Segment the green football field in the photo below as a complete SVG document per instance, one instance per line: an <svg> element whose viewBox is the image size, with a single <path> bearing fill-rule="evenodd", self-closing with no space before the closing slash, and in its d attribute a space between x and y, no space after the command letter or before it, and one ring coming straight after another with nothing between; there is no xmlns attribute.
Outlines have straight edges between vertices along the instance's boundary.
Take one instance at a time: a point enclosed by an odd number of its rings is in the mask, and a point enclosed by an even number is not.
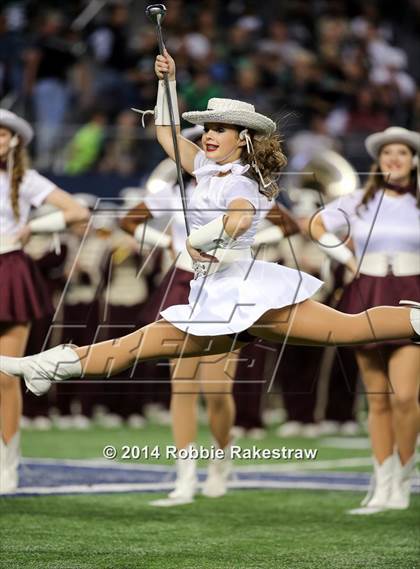
<svg viewBox="0 0 420 569"><path fill-rule="evenodd" d="M420 567L420 495L415 495L409 511L390 511L372 516L350 516L345 511L358 506L363 495L360 491L320 490L297 489L232 490L220 500L197 497L193 504L169 508L156 508L149 503L165 493L89 493L70 495L20 496L0 499L0 567L10 569L132 569L136 568L183 569L246 569L285 568L289 569L366 568L413 569ZM118 450L124 445L166 445L171 439L168 427L150 426L142 430L92 428L86 431L25 431L23 437L23 455L28 461L39 458L102 460L102 448L112 443ZM362 439L350 438L339 440L330 438L281 440L272 433L259 442L243 439L238 442L243 448L255 445L261 448L314 448L318 450L317 459L311 463L259 460L258 468L277 468L354 473L368 470L369 451ZM209 440L205 429L201 429L199 442L208 446ZM166 467L168 460L161 459L142 462ZM239 461L237 467L254 466L255 462Z"/></svg>

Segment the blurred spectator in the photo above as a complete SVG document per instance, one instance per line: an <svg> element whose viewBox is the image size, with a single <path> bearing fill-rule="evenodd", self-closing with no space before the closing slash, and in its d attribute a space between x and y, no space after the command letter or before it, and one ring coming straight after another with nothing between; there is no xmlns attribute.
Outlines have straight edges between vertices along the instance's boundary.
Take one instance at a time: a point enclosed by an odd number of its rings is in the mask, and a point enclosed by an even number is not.
<svg viewBox="0 0 420 569"><path fill-rule="evenodd" d="M364 133L375 132L383 130L389 126L389 120L385 111L378 103L374 90L371 87L367 86L360 90L355 98L347 120L346 132L360 132Z"/></svg>
<svg viewBox="0 0 420 569"><path fill-rule="evenodd" d="M281 19L277 19L270 24L268 30L268 37L259 41L259 50L268 56L275 54L288 64L292 64L297 54L302 50L302 46L295 41L289 38L289 34L287 26Z"/></svg>
<svg viewBox="0 0 420 569"><path fill-rule="evenodd" d="M97 26L87 37L87 42L95 64L93 71L93 87L96 98L101 101L101 105L111 113L124 108L125 101L128 96L128 87L125 73L128 69L130 63L129 59L128 42L129 35L128 31L129 15L127 4L120 2L111 7L105 22Z"/></svg>
<svg viewBox="0 0 420 569"><path fill-rule="evenodd" d="M338 145L335 139L328 134L326 121L323 115L315 113L310 120L309 129L301 131L294 135L288 142L288 146L292 168L299 169L298 165L293 166L295 157L306 160L316 153L326 150L338 150Z"/></svg>
<svg viewBox="0 0 420 569"><path fill-rule="evenodd" d="M0 99L9 94L13 103L17 99L22 83L23 64L22 59L22 53L24 45L24 39L20 29L13 28L6 12L0 14Z"/></svg>
<svg viewBox="0 0 420 569"><path fill-rule="evenodd" d="M96 163L102 150L105 133L106 115L102 112L98 111L93 113L89 121L81 128L76 133L73 137L65 150L66 155L66 160L64 168L65 173L72 175L80 174L91 170Z"/></svg>
<svg viewBox="0 0 420 569"><path fill-rule="evenodd" d="M138 126L138 120L137 115L131 111L125 111L119 114L116 120L115 136L106 146L104 156L99 166L100 171L117 173L126 176L132 174L138 170L139 156L138 136L137 132Z"/></svg>
<svg viewBox="0 0 420 569"><path fill-rule="evenodd" d="M253 64L249 64L247 65L243 65L237 70L236 77L235 86L229 94L229 96L235 99L239 99L247 102L255 106L261 113L269 112L270 103L270 99L261 87L261 77L259 69Z"/></svg>
<svg viewBox="0 0 420 569"><path fill-rule="evenodd" d="M32 46L26 53L26 61L24 81L24 93L33 96L35 118L38 168L46 168L51 164L53 152L58 142L58 136L66 115L70 99L71 88L68 75L71 68L77 63L77 59L81 54L81 44L73 43L67 35L63 15L59 12L51 11L41 16L38 33Z"/></svg>
<svg viewBox="0 0 420 569"><path fill-rule="evenodd" d="M181 93L187 108L197 110L206 110L208 100L213 97L221 97L223 92L219 85L214 84L208 70L203 70L199 72L191 83L187 85Z"/></svg>
<svg viewBox="0 0 420 569"><path fill-rule="evenodd" d="M230 96L247 100L275 118L286 116L288 121L280 125L287 138L300 131L313 132L311 122L314 115L325 115L328 136L346 137L342 142L350 160L361 163L362 157L359 135L392 124L412 128L417 119L418 41L415 22L420 21L419 2L408 2L405 7L387 2L352 3L341 0L322 2L295 2L283 7L272 0L260 3L237 0L224 3L214 0L199 3L186 0L170 0L164 23L165 42L176 61L180 109L204 109L212 96ZM0 19L0 88L4 97L3 106L17 105L25 93L33 94L38 150L44 164L57 164L52 156L59 127L69 121L71 134L76 130L74 125L88 108L100 106L107 113L107 141L114 137L112 124L119 114L130 107L150 109L155 105L156 84L153 68L157 47L155 28L145 19L142 5L119 0L107 3L82 30L90 54L89 67L78 60L79 38L64 26L62 22L73 20L85 2L63 4L44 18L40 27L30 15L38 12L42 1L26 0L24 4L9 3ZM148 154L153 152L153 128L138 131L141 144L145 142ZM22 47L30 42L33 46L27 56L22 89L20 56ZM76 86L76 80L82 85L69 108L69 96ZM142 160L136 162L140 169L143 165Z"/></svg>

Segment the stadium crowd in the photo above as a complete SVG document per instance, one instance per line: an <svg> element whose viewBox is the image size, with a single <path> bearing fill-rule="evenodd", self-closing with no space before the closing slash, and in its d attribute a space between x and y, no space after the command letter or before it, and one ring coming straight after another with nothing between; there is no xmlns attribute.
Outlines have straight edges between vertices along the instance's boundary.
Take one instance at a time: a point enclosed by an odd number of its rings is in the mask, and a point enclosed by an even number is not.
<svg viewBox="0 0 420 569"><path fill-rule="evenodd" d="M360 142L366 134L397 124L417 131L420 126L420 91L418 87L419 72L416 68L420 48L416 33L420 20L419 3L409 0L399 4L388 2L347 2L343 0L280 3L267 0L262 7L254 1L205 1L171 0L165 23L167 47L176 58L178 85L182 109L203 109L211 96L224 96L246 100L279 121L282 131L291 142L298 132L299 137L291 147L295 153L303 145L323 140L325 144L339 146L348 158L360 159ZM83 11L91 3L80 0L66 5L28 0L24 3L11 1L6 4L0 15L0 95L3 107L9 107L28 118L36 127L35 164L42 169L52 169L74 175L88 171L117 172L124 175L140 172L150 167L150 149L154 143L145 146L138 141L152 136L152 126L143 133L130 107L149 109L155 105L153 66L156 49L155 31L145 18L142 3L110 2L91 19L83 18Z"/></svg>

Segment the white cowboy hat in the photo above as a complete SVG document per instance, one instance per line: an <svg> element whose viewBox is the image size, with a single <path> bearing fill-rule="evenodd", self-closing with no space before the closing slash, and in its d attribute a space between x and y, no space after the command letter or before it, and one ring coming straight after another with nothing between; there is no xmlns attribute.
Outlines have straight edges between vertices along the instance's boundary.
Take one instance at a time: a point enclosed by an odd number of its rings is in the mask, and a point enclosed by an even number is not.
<svg viewBox="0 0 420 569"><path fill-rule="evenodd" d="M203 125L206 123L221 123L242 126L253 130L260 134L268 135L274 133L276 129L276 123L269 118L255 111L255 107L251 104L237 100L220 98L213 98L208 101L207 110L203 111L194 111L182 113L182 116L185 120L193 124Z"/></svg>
<svg viewBox="0 0 420 569"><path fill-rule="evenodd" d="M367 151L376 161L378 158L380 150L385 144L396 143L401 143L405 144L414 150L417 155L420 150L420 134L401 127L389 127L382 132L374 133L366 138L365 145Z"/></svg>
<svg viewBox="0 0 420 569"><path fill-rule="evenodd" d="M22 142L25 146L32 140L34 133L33 129L28 122L24 119L18 116L14 113L8 110L4 109L0 109L0 127L4 127L16 134L21 138Z"/></svg>

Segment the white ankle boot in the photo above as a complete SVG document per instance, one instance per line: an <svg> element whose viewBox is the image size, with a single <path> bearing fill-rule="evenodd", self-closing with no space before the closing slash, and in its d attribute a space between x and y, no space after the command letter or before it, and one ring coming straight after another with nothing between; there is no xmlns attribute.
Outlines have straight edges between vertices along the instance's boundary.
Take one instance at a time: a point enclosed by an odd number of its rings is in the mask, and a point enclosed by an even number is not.
<svg viewBox="0 0 420 569"><path fill-rule="evenodd" d="M0 494L12 494L16 492L18 485L18 467L20 460L20 434L18 431L7 444L4 441L0 434Z"/></svg>
<svg viewBox="0 0 420 569"><path fill-rule="evenodd" d="M37 396L45 394L51 388L51 381L59 381L67 379L71 377L77 377L82 375L82 368L80 360L76 352L68 345L63 344L35 355L21 358L17 358L0 355L0 371L23 378L28 389Z"/></svg>
<svg viewBox="0 0 420 569"><path fill-rule="evenodd" d="M415 334L413 336L412 341L417 344L420 343L420 303L418 302L407 300L401 300L398 304L411 307L410 314L410 321L413 328Z"/></svg>
<svg viewBox="0 0 420 569"><path fill-rule="evenodd" d="M168 497L177 501L190 502L192 501L197 491L198 482L197 473L197 463L196 459L189 458L183 459L178 458L176 462L177 477L174 490L169 493Z"/></svg>
<svg viewBox="0 0 420 569"><path fill-rule="evenodd" d="M349 513L355 515L367 515L376 513L387 509L391 494L392 482L394 473L395 455L391 455L380 465L374 457L374 475L371 483L371 487L368 493L361 503L361 508L350 510Z"/></svg>
<svg viewBox="0 0 420 569"><path fill-rule="evenodd" d="M214 498L221 497L227 493L227 484L232 474L233 466L231 455L231 443L224 448L224 458L216 458L211 460L208 467L208 475L203 487L202 494L207 497Z"/></svg>
<svg viewBox="0 0 420 569"><path fill-rule="evenodd" d="M169 493L167 498L161 499L151 502L151 505L162 507L168 507L192 503L198 487L197 464L196 459L190 458L177 458L176 463L176 475L175 488ZM188 448L193 448L196 446L192 444Z"/></svg>
<svg viewBox="0 0 420 569"><path fill-rule="evenodd" d="M415 464L415 458L414 454L405 465L402 465L398 452L395 456L394 470L390 498L388 502L388 508L403 510L409 508L411 487L412 479L416 471Z"/></svg>

